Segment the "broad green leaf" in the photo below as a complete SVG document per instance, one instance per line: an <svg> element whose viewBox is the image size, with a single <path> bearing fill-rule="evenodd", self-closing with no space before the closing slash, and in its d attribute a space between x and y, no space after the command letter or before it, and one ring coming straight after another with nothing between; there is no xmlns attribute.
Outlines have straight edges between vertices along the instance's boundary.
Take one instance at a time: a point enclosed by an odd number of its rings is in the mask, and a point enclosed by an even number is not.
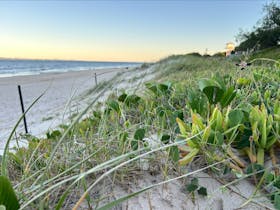
<svg viewBox="0 0 280 210"><path fill-rule="evenodd" d="M207 189L204 187L200 187L197 192L199 192L197 193L203 196L207 196Z"/></svg>
<svg viewBox="0 0 280 210"><path fill-rule="evenodd" d="M193 192L198 189L198 185L193 184L189 184L186 186L186 190L191 193L192 192Z"/></svg>
<svg viewBox="0 0 280 210"><path fill-rule="evenodd" d="M0 176L0 205L4 205L5 206L7 210L16 210L20 208L20 206L15 193L11 184L8 178L4 176Z"/></svg>
<svg viewBox="0 0 280 210"><path fill-rule="evenodd" d="M184 119L184 115L183 111L179 110L177 110L173 112L173 117L174 115L177 119L177 117L182 120Z"/></svg>
<svg viewBox="0 0 280 210"><path fill-rule="evenodd" d="M120 109L119 104L118 102L114 100L109 100L111 101L107 102L108 107L113 110L117 112L118 113L120 113Z"/></svg>
<svg viewBox="0 0 280 210"><path fill-rule="evenodd" d="M58 130L53 130L55 131L50 132L52 131L47 132L46 135L48 139L56 139L60 137L61 137L62 133Z"/></svg>
<svg viewBox="0 0 280 210"><path fill-rule="evenodd" d="M146 83L145 86L156 95L164 95L169 94L172 89L171 90L172 86L172 83L168 82L166 83L161 83L157 84L153 83Z"/></svg>
<svg viewBox="0 0 280 210"><path fill-rule="evenodd" d="M195 177L191 180L191 184L198 185L198 179L199 178Z"/></svg>
<svg viewBox="0 0 280 210"><path fill-rule="evenodd" d="M134 135L134 139L137 140L138 140L142 141L145 135L145 129L143 128L139 128L141 129L137 129Z"/></svg>
<svg viewBox="0 0 280 210"><path fill-rule="evenodd" d="M158 90L162 92L163 93L164 93L168 91L171 85L169 84L158 84Z"/></svg>
<svg viewBox="0 0 280 210"><path fill-rule="evenodd" d="M123 102L126 100L127 96L127 95L128 94L124 93L118 97L118 101Z"/></svg>
<svg viewBox="0 0 280 210"><path fill-rule="evenodd" d="M224 93L224 90L223 90L221 85L216 81L212 79L202 79L198 81L199 88L207 97L209 101L209 103L214 104L215 104L220 101Z"/></svg>
<svg viewBox="0 0 280 210"><path fill-rule="evenodd" d="M234 87L230 87L230 89L229 87L223 95L220 101L220 104L223 106L221 107L225 107L228 106L235 97L236 95L236 90L235 92Z"/></svg>
<svg viewBox="0 0 280 210"><path fill-rule="evenodd" d="M243 149L247 147L250 147L250 140L249 140L252 135L252 133L251 129L244 129L244 131L237 136L239 137L235 139L233 143L234 147L236 147L238 149Z"/></svg>
<svg viewBox="0 0 280 210"><path fill-rule="evenodd" d="M163 134L161 138L161 142L165 143L163 144L168 144L170 140L170 135L166 134Z"/></svg>
<svg viewBox="0 0 280 210"><path fill-rule="evenodd" d="M127 106L138 105L141 99L140 97L134 94L130 95L128 95L125 101L125 103Z"/></svg>
<svg viewBox="0 0 280 210"><path fill-rule="evenodd" d="M234 109L236 110L231 110L228 115L228 127L231 128L238 125L239 124L241 124L243 120L244 116L243 111L242 111L238 109Z"/></svg>
<svg viewBox="0 0 280 210"><path fill-rule="evenodd" d="M157 95L158 93L157 85L152 83L147 83L145 84L146 88L147 88L155 94Z"/></svg>

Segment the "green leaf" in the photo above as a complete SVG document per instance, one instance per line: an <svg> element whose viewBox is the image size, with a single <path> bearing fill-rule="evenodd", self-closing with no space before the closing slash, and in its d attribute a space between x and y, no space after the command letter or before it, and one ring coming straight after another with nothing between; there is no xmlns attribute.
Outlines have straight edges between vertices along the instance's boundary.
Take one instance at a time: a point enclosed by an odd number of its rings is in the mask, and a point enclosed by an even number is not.
<svg viewBox="0 0 280 210"><path fill-rule="evenodd" d="M236 110L232 110L230 111L228 116L229 120L228 122L228 126L231 128L237 125L242 123L244 116L243 112L241 110L237 109Z"/></svg>
<svg viewBox="0 0 280 210"><path fill-rule="evenodd" d="M170 135L166 134L163 134L161 138L161 142L165 143L163 144L168 144L170 140Z"/></svg>
<svg viewBox="0 0 280 210"><path fill-rule="evenodd" d="M206 112L207 108L207 100L205 96L206 95L203 95L201 91L197 90L192 90L191 88L188 92L187 97L188 101L187 101L189 106L190 106L193 111L199 113L201 115L202 115Z"/></svg>
<svg viewBox="0 0 280 210"><path fill-rule="evenodd" d="M280 210L280 194L276 194L274 197L274 205L275 209Z"/></svg>
<svg viewBox="0 0 280 210"><path fill-rule="evenodd" d="M120 109L119 104L118 102L114 100L109 100L111 101L107 102L108 107L112 110L117 111L115 112L120 113Z"/></svg>
<svg viewBox="0 0 280 210"><path fill-rule="evenodd" d="M127 96L127 95L128 94L124 93L118 97L118 101L123 102L126 100Z"/></svg>
<svg viewBox="0 0 280 210"><path fill-rule="evenodd" d="M145 129L143 128L139 128L141 129L136 130L134 134L134 138L131 142L131 146L133 150L137 150L139 145L139 141L142 141L145 135Z"/></svg>
<svg viewBox="0 0 280 210"><path fill-rule="evenodd" d="M184 119L184 115L183 111L179 110L177 110L173 112L173 117L174 115L176 119L177 117L182 120Z"/></svg>
<svg viewBox="0 0 280 210"><path fill-rule="evenodd" d="M280 189L280 176L277 176L277 179L276 177L273 185L279 189Z"/></svg>
<svg viewBox="0 0 280 210"><path fill-rule="evenodd" d="M131 140L131 147L133 150L137 150L138 148L138 140Z"/></svg>
<svg viewBox="0 0 280 210"><path fill-rule="evenodd" d="M220 104L223 106L221 107L225 107L230 104L233 99L234 99L236 95L236 90L235 92L234 87L230 87L230 89L229 87L223 95L221 99Z"/></svg>
<svg viewBox="0 0 280 210"><path fill-rule="evenodd" d="M138 140L142 141L145 135L145 129L143 128L141 128L137 130L136 131L134 135L134 139L136 140Z"/></svg>
<svg viewBox="0 0 280 210"><path fill-rule="evenodd" d="M158 84L158 90L159 90L163 93L167 92L171 86L171 84Z"/></svg>
<svg viewBox="0 0 280 210"><path fill-rule="evenodd" d="M204 187L200 187L197 192L199 192L197 193L203 196L207 196L207 189Z"/></svg>
<svg viewBox="0 0 280 210"><path fill-rule="evenodd" d="M140 97L134 94L132 95L127 96L126 101L125 99L125 103L127 106L138 105L141 99Z"/></svg>
<svg viewBox="0 0 280 210"><path fill-rule="evenodd" d="M145 85L147 89L148 89L153 92L153 93L157 95L158 93L157 85L152 83L146 83Z"/></svg>
<svg viewBox="0 0 280 210"><path fill-rule="evenodd" d="M235 139L233 143L234 147L236 147L238 149L242 149L248 147L250 147L250 140L249 140L252 135L252 131L249 129L244 129L243 133L238 136L239 137Z"/></svg>
<svg viewBox="0 0 280 210"><path fill-rule="evenodd" d="M4 205L5 206L7 210L16 210L20 208L20 206L15 193L11 184L8 178L4 176L0 176L0 205Z"/></svg>
<svg viewBox="0 0 280 210"><path fill-rule="evenodd" d="M186 190L191 193L192 192L193 192L198 189L198 185L194 184L190 183L192 184L188 184L186 187Z"/></svg>
<svg viewBox="0 0 280 210"><path fill-rule="evenodd" d="M165 111L167 111L161 106L160 106L156 108L156 113L159 117L163 117L165 115Z"/></svg>
<svg viewBox="0 0 280 210"><path fill-rule="evenodd" d="M46 133L47 138L50 139L55 139L61 137L62 133L58 130L55 130L51 132L50 131Z"/></svg>
<svg viewBox="0 0 280 210"><path fill-rule="evenodd" d="M171 90L172 86L172 83L168 82L166 83L155 84L153 83L146 83L145 86L156 95L165 95L170 93L172 89Z"/></svg>
<svg viewBox="0 0 280 210"><path fill-rule="evenodd" d="M216 144L221 146L224 142L224 137L221 132L217 131L215 133L215 142Z"/></svg>
<svg viewBox="0 0 280 210"><path fill-rule="evenodd" d="M169 154L170 158L175 162L177 162L179 159L180 158L179 154L179 150L177 146L172 146L171 148L170 146Z"/></svg>
<svg viewBox="0 0 280 210"><path fill-rule="evenodd" d="M262 170L265 168L261 165L256 163L253 163L249 165L246 169L246 173L249 174L256 174L257 177L260 178L263 176L264 172ZM260 172L261 171L263 172Z"/></svg>
<svg viewBox="0 0 280 210"><path fill-rule="evenodd" d="M194 177L191 181L191 184L196 185L198 185L198 178Z"/></svg>
<svg viewBox="0 0 280 210"><path fill-rule="evenodd" d="M220 101L224 93L224 90L223 90L221 85L216 81L212 79L202 79L198 81L199 88L207 97L209 101L209 103L214 104L215 104Z"/></svg>

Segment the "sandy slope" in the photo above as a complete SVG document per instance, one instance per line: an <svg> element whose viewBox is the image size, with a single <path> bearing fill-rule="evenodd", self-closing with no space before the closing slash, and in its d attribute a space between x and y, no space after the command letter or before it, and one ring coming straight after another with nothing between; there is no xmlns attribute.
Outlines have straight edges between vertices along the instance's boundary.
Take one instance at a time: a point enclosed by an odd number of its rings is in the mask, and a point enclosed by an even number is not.
<svg viewBox="0 0 280 210"><path fill-rule="evenodd" d="M19 77L0 79L0 96L1 100L0 113L0 137L3 145L3 136L7 135L20 115L20 109L16 85L21 84L23 89L25 102L29 104L48 87L49 87L46 93L40 102L36 104L27 117L30 129L33 134L39 134L46 131L50 127L54 127L63 122L67 122L67 116L71 115L71 108L74 114L76 110L80 110L92 101L100 92L94 92L86 97L84 97L87 91L94 86L94 82L93 73L89 71L83 72L76 72L57 74ZM239 182L226 188L222 188L222 183L205 172L199 172L192 176L199 177L200 185L206 187L208 191L208 197L203 197L196 194L195 199L185 190L186 183L190 182L191 177L184 178L153 188L114 207L115 210L128 209L136 210L149 209L157 210L168 209L218 209L272 209L272 205L266 197L255 198L247 205L241 208L241 205L248 200L253 193L255 189L253 184L245 180ZM105 180L105 185L96 188L90 192L90 196L94 198L106 195L111 195L109 200L100 203L99 207L110 201L114 200L145 187L158 183L165 180L161 174L152 174L149 166L143 169L131 180L127 180L127 183L119 183L113 184L109 181ZM120 76L116 76L116 72L105 74L99 77L99 81L104 80L110 80L111 88L106 90L99 100L105 100L112 90L116 92L124 90L132 92L140 87L142 83L154 78L155 74L153 67L144 70L139 68L131 71L127 71ZM84 191L76 192L72 198L67 201L67 209L73 207ZM79 209L88 209L87 202L83 202ZM42 118L52 117L52 119L44 119ZM68 104L69 98L70 100L72 104ZM65 110L67 114L63 118ZM118 71L124 71L122 68ZM22 131L22 126L21 128L18 132Z"/></svg>
<svg viewBox="0 0 280 210"><path fill-rule="evenodd" d="M0 155L7 137L21 114L21 111L18 92L17 85L21 85L25 105L25 109L42 93L46 90L46 92L39 102L35 104L31 110L27 115L27 120L29 132L35 135L39 135L45 132L50 128L53 128L59 124L66 122L68 117L73 113L75 113L81 109L83 104L81 100L75 100L78 96L87 90L95 86L94 71L79 71L75 72L57 73L52 73L29 76L20 76L5 78L0 78L0 97L1 101L0 110ZM98 70L97 74L102 74L97 77L99 82L113 78L117 73L127 70L125 69L105 69L101 70ZM22 122L17 130L17 133L21 133L24 131Z"/></svg>

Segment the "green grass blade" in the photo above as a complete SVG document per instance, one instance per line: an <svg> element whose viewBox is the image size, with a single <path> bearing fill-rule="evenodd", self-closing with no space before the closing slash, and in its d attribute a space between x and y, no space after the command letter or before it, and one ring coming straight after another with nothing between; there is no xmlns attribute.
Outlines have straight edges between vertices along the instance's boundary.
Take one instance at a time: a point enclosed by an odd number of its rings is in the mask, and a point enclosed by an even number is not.
<svg viewBox="0 0 280 210"><path fill-rule="evenodd" d="M9 148L9 145L12 138L16 130L16 129L26 114L38 101L45 93L47 91L45 90L40 96L36 98L33 102L21 116L17 122L9 136L5 145L4 152L2 157L1 170L1 175L6 176L7 176L7 156Z"/></svg>
<svg viewBox="0 0 280 210"><path fill-rule="evenodd" d="M0 205L4 205L7 210L16 210L20 208L20 206L18 200L10 182L8 178L4 176L0 176Z"/></svg>

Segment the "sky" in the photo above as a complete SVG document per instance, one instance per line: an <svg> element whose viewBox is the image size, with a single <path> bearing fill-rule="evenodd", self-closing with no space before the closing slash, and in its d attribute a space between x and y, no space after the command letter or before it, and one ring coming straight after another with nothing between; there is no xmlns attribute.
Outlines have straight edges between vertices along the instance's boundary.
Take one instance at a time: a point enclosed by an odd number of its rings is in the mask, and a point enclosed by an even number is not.
<svg viewBox="0 0 280 210"><path fill-rule="evenodd" d="M263 15L263 5L268 1L262 0L210 0L150 1L146 0L138 1L127 1L123 0L107 1L88 0L84 1L68 1L64 0L50 1L35 0L31 1L6 1L0 0L0 57L11 58L46 59L81 60L104 61L130 61L147 62L154 61L173 54L183 54L192 52L207 53L211 54L220 51L224 51L227 42L235 42L235 38L240 29L250 30Z"/></svg>

